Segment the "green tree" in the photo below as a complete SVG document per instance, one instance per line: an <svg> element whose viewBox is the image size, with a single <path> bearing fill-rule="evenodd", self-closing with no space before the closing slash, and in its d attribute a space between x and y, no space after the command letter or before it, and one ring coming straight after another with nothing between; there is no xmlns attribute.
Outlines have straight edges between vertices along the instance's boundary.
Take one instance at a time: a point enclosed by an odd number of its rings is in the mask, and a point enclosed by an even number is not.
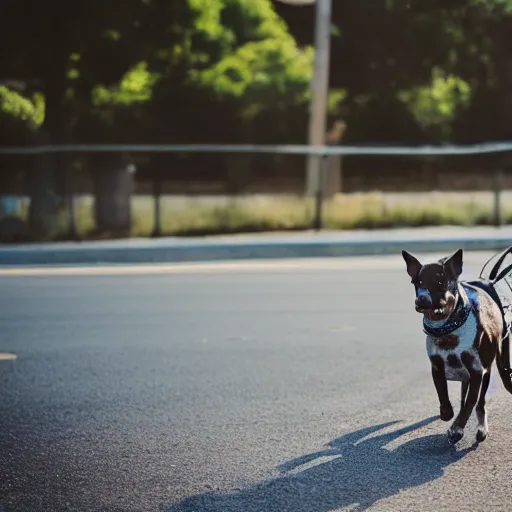
<svg viewBox="0 0 512 512"><path fill-rule="evenodd" d="M472 0L454 15L458 28L458 40L453 49L453 57L450 69L465 80L471 87L471 94L467 106L460 111L454 122L454 130L457 140L464 142L473 142L485 140L499 140L512 138L512 101L509 90L512 86L512 67L510 63L510 53L512 49L510 34L512 30L512 2L508 0Z"/></svg>
<svg viewBox="0 0 512 512"><path fill-rule="evenodd" d="M298 48L283 21L275 12L271 0L126 0L120 10L101 0L79 0L63 4L54 0L35 4L28 0L5 0L0 21L0 59L4 76L23 81L29 96L40 92L44 98L45 114L36 136L40 143L145 141L186 142L201 141L214 142L259 139L263 141L304 140L309 86L312 70L312 50ZM69 164L64 157L58 155L37 160L37 169L30 173L32 186L31 221L33 232L39 235L48 234L55 222L57 182L62 182L63 170Z"/></svg>
<svg viewBox="0 0 512 512"><path fill-rule="evenodd" d="M92 89L99 83L115 83L138 58L138 53L144 50L137 45L140 25L137 21L147 4L142 0L125 0L122 9L113 9L111 4L98 0L80 0L64 3L53 0L41 3L28 0L5 0L2 4L2 15L0 19L0 58L2 72L6 78L23 82L29 96L39 91L44 97L44 117L34 142L47 143L64 143L71 140L74 126L83 111L87 110ZM64 182L65 158L59 155L47 156L38 159L29 175L31 198L30 222L33 234L38 237L51 236L55 228L55 216L58 211L58 184Z"/></svg>
<svg viewBox="0 0 512 512"><path fill-rule="evenodd" d="M426 139L438 140L452 136L451 123L468 101L471 87L459 71L453 68L454 50L459 43L464 44L460 18L457 13L464 9L467 2L460 0L379 0L371 2L346 0L333 3L332 57L331 62L331 88L340 88L346 92L342 106L342 114L350 120L347 135L352 142L395 142ZM300 8L279 4L279 10L288 22L293 33L304 45L312 42L314 7ZM377 131L376 126L387 126Z"/></svg>
<svg viewBox="0 0 512 512"><path fill-rule="evenodd" d="M154 17L168 22L158 29L163 34L176 32L173 37L159 41L148 53L147 59L128 75L139 88L137 93L128 94L126 84L107 89L95 89L95 110L93 118L83 125L82 136L88 138L87 133L101 134L103 140L112 140L112 136L125 141L173 143L225 143L248 142L271 143L306 142L307 115L313 66L313 52L311 47L299 48L270 0L188 0L184 2L153 3L153 7L163 8ZM201 169L211 173L212 156L191 155L185 159L181 157L155 156L151 158L152 168L172 165L188 171L189 178ZM214 167L226 170L232 163L219 156ZM179 5L172 17L163 15L169 5ZM97 129L90 129L93 122L98 124Z"/></svg>
<svg viewBox="0 0 512 512"><path fill-rule="evenodd" d="M126 75L121 83L109 89L102 87L94 89L93 98L96 115L114 123L115 115L123 115L124 107L132 107L147 103L146 117L154 132L161 133L165 125L165 141L172 142L264 140L305 140L305 125L301 126L302 132L294 132L297 122L282 116L298 107L306 115L312 71L313 50L309 47L304 49L298 47L283 21L276 13L271 0L187 0L178 2L151 2L154 11L152 17L162 24L157 28L161 34L175 34L146 45L146 58ZM268 117L272 112L275 123L258 132L254 133L254 123L260 115ZM219 126L219 116L225 111L234 126ZM135 138L143 135L142 130L137 130L130 135Z"/></svg>

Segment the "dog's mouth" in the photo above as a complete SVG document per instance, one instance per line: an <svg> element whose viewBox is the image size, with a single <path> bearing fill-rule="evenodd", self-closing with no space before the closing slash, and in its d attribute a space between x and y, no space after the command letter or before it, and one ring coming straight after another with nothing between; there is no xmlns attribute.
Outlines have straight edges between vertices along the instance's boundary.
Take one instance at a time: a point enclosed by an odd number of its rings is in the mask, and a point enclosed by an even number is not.
<svg viewBox="0 0 512 512"><path fill-rule="evenodd" d="M420 305L416 305L416 311L426 316L430 320L435 320L446 316L447 304L445 300L441 300L441 302L436 308L434 305L430 305L427 307Z"/></svg>
<svg viewBox="0 0 512 512"><path fill-rule="evenodd" d="M446 317L447 315L445 309L445 307L441 307L439 308L435 308L419 310L420 313L424 314L425 317L431 321L440 320Z"/></svg>
<svg viewBox="0 0 512 512"><path fill-rule="evenodd" d="M441 299L440 303L437 307L431 306L427 308L418 306L416 307L416 311L424 315L428 320L435 321L443 320L445 318L449 316L455 304L455 297L449 293L445 299Z"/></svg>

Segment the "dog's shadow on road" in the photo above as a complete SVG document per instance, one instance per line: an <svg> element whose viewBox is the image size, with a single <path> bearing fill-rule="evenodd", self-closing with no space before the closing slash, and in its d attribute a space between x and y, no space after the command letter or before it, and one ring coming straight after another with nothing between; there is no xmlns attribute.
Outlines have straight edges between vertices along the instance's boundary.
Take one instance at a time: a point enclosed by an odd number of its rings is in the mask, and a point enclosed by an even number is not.
<svg viewBox="0 0 512 512"><path fill-rule="evenodd" d="M379 500L396 495L402 490L428 483L442 476L445 468L462 458L476 447L458 450L449 445L445 434L431 435L415 438L391 448L385 446L391 443L399 442L399 438L433 422L438 417L431 417L407 427L379 435L368 437L385 428L392 426L399 422L384 423L349 433L331 442L326 450L306 455L288 462L279 467L282 476L256 484L245 489L230 493L206 493L187 498L180 503L164 510L170 512L326 512L346 507L359 511L366 510Z"/></svg>

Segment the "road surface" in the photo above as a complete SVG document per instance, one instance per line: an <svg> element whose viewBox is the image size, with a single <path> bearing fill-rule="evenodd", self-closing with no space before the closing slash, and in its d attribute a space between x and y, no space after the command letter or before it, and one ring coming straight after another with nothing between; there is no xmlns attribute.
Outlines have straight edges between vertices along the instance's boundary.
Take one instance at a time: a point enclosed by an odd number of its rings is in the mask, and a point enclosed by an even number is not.
<svg viewBox="0 0 512 512"><path fill-rule="evenodd" d="M18 356L0 358L0 512L50 512L71 511L146 512L322 512L344 510L405 511L510 511L512 506L512 398L495 377L491 383L489 406L490 436L480 447L475 444L476 424L472 417L463 442L452 448L445 438L447 424L437 420L438 406L426 356L419 315L414 312L412 287L400 257L305 262L295 261L178 266L0 270L0 352ZM475 274L488 255L475 252L467 256L467 271ZM457 410L459 401L458 386L449 387Z"/></svg>

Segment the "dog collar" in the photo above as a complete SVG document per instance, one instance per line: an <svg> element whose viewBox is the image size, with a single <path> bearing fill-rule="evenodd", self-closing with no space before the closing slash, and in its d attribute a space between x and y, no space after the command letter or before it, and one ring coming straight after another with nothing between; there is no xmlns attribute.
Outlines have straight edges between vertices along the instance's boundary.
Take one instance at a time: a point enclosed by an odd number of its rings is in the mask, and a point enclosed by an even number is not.
<svg viewBox="0 0 512 512"><path fill-rule="evenodd" d="M463 287L459 285L458 288L458 294L457 305L454 311L446 321L441 324L431 324L428 319L424 318L423 321L423 329L426 334L437 337L449 334L462 326L467 320L471 312L472 306Z"/></svg>

